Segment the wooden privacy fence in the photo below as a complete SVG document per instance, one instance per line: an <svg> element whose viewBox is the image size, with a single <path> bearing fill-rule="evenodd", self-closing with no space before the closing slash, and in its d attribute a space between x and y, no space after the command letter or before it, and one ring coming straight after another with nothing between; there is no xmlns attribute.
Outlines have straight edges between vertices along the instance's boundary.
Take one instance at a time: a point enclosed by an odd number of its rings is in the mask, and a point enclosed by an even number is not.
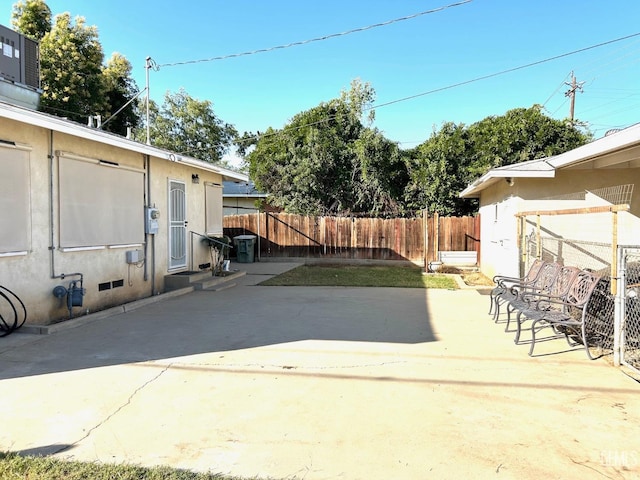
<svg viewBox="0 0 640 480"><path fill-rule="evenodd" d="M303 216L293 214L264 212L262 213L225 216L223 222L225 236L232 237L249 234L257 236L256 247L257 257L318 257L385 260L408 260L416 264L425 265L437 259L437 252L445 250L480 252L480 226L479 217L459 217L419 216L411 218L395 218L391 219L348 217Z"/></svg>

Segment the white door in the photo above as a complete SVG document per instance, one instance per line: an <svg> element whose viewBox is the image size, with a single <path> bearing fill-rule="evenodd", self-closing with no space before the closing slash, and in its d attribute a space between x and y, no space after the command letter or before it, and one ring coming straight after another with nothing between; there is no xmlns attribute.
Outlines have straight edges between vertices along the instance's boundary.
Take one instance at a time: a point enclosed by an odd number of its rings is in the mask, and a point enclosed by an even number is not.
<svg viewBox="0 0 640 480"><path fill-rule="evenodd" d="M185 183L179 181L169 180L169 270L185 267L187 264L187 231L186 208L186 188Z"/></svg>

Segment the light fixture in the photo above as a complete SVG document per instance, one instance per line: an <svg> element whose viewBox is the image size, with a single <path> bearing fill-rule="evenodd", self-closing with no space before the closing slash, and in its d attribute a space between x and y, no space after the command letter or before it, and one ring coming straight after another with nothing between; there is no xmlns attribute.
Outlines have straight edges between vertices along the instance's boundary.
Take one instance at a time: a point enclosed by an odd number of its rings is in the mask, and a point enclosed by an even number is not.
<svg viewBox="0 0 640 480"><path fill-rule="evenodd" d="M514 185L514 181L512 177L506 177L505 180L509 186L513 186Z"/></svg>
<svg viewBox="0 0 640 480"><path fill-rule="evenodd" d="M195 184L199 184L199 175L197 174L192 174L192 183Z"/></svg>

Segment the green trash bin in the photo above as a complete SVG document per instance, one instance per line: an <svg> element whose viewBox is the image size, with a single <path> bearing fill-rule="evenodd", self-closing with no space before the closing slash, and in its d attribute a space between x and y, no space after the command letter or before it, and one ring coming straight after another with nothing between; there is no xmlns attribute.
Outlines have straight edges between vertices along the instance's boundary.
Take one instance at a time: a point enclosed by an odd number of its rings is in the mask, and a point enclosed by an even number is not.
<svg viewBox="0 0 640 480"><path fill-rule="evenodd" d="M254 247L257 237L254 235L241 235L234 237L234 244L236 249L237 261L239 263L254 263Z"/></svg>

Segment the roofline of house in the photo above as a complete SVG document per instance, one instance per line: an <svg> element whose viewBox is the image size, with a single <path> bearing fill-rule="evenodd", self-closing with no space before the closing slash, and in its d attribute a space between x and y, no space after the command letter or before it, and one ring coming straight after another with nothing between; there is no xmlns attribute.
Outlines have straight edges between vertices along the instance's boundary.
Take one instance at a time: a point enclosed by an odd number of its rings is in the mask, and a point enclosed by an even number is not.
<svg viewBox="0 0 640 480"><path fill-rule="evenodd" d="M595 160L599 157L626 149L636 145L640 145L640 123L594 141L559 155L531 161L524 164L541 166L542 162L547 165L543 169L522 170L523 164L515 164L490 170L465 188L458 196L462 198L478 198L481 191L503 178L551 178L555 176L556 170Z"/></svg>
<svg viewBox="0 0 640 480"><path fill-rule="evenodd" d="M260 193L257 193L253 194L223 194L223 198L266 198L268 194Z"/></svg>
<svg viewBox="0 0 640 480"><path fill-rule="evenodd" d="M468 186L466 189L461 192L459 196L462 198L479 198L479 192L503 179L514 178L551 178L555 177L555 169L551 168L547 170L517 170L497 169L491 170Z"/></svg>
<svg viewBox="0 0 640 480"><path fill-rule="evenodd" d="M224 180L248 181L247 175L194 158L125 138L118 135L79 124L68 120L3 102L0 102L0 118L5 118L81 138L151 156L168 161L183 163L198 169L221 174Z"/></svg>

